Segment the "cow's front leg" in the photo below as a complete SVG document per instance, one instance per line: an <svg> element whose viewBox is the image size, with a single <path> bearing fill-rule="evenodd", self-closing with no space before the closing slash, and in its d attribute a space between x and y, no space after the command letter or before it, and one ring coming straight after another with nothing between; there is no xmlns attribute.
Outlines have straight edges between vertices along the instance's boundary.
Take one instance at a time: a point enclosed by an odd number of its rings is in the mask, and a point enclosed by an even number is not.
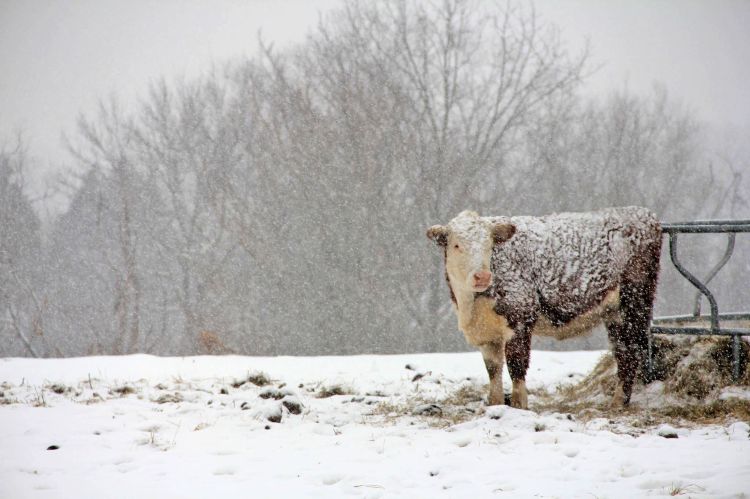
<svg viewBox="0 0 750 499"><path fill-rule="evenodd" d="M514 328L514 335L505 345L505 355L509 373L513 383L511 399L511 406L523 409L528 409L528 395L525 382L525 377L529 366L530 354L531 336L529 327L519 327Z"/></svg>
<svg viewBox="0 0 750 499"><path fill-rule="evenodd" d="M489 405L500 405L504 403L504 392L502 379L505 351L503 343L485 343L480 348L489 377L490 384L488 402Z"/></svg>

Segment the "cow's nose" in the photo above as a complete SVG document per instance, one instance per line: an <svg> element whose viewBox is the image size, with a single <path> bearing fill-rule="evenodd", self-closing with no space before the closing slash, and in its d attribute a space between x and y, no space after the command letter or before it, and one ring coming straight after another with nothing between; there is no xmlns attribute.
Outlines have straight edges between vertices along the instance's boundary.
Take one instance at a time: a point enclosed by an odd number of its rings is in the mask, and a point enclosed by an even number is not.
<svg viewBox="0 0 750 499"><path fill-rule="evenodd" d="M474 282L478 284L481 283L489 283L491 279L491 273L489 272L484 271L482 272L478 272L473 275L474 281Z"/></svg>

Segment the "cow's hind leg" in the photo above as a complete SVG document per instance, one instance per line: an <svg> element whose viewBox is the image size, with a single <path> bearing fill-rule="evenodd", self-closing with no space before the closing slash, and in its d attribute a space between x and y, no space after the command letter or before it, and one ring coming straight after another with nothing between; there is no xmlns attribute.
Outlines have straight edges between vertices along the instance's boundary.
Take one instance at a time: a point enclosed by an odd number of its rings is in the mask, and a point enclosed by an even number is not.
<svg viewBox="0 0 750 499"><path fill-rule="evenodd" d="M505 348L506 360L510 376L512 380L513 384L511 399L511 406L523 409L528 409L528 396L525 381L525 377L529 366L531 339L530 328L526 327L515 328L514 336L506 343Z"/></svg>
<svg viewBox="0 0 750 499"><path fill-rule="evenodd" d="M619 382L612 400L612 406L616 408L629 404L635 378L639 370L643 368L647 352L649 328L653 304L655 280L650 283L622 283L620 290L620 320L606 323L617 366L617 373Z"/></svg>
<svg viewBox="0 0 750 499"><path fill-rule="evenodd" d="M488 405L500 405L504 403L504 392L502 379L504 360L504 347L503 343L488 343L481 346L480 348L489 377L490 384L488 400Z"/></svg>
<svg viewBox="0 0 750 499"><path fill-rule="evenodd" d="M623 318L622 322L617 323L613 322L607 324L608 334L611 344L617 367L618 384L615 389L611 404L612 408L621 408L629 403L632 392L632 387L636 372L637 361L637 354L633 339L630 335L630 329L626 324L626 319Z"/></svg>

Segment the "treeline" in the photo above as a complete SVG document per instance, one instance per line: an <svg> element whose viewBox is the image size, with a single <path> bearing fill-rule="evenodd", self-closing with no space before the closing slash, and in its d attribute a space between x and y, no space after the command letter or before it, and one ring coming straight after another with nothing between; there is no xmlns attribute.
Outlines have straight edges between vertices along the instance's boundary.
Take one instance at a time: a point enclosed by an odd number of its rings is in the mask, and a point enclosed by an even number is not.
<svg viewBox="0 0 750 499"><path fill-rule="evenodd" d="M70 206L44 234L23 188L25 149L7 146L0 155L0 339L0 355L65 356L91 354L159 353L336 354L465 350L451 313L441 258L423 236L427 226L446 221L467 206L488 214L533 214L631 204L650 206L664 219L712 216L743 204L737 178L720 174L708 161L700 128L689 112L671 102L662 88L642 97L622 89L599 101L583 96L580 88L588 69L588 50L571 54L553 25L544 25L531 9L513 3L497 8L458 0L426 5L403 1L351 3L323 20L302 45L281 52L261 40L255 58L230 62L194 80L155 83L135 110L123 110L114 102L103 102L97 115L81 117L70 147L75 172Z"/></svg>

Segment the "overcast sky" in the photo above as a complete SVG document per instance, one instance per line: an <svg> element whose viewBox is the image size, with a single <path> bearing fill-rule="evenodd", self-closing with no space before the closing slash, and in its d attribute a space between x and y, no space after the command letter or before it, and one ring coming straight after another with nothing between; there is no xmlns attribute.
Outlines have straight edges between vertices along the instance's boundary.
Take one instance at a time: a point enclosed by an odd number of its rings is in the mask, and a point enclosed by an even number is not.
<svg viewBox="0 0 750 499"><path fill-rule="evenodd" d="M259 28L266 39L289 44L303 39L305 32L317 22L318 14L339 4L333 0L189 0L0 0L0 141L6 140L15 129L23 129L33 152L45 168L66 161L59 136L63 130L72 131L78 112L91 112L100 98L113 94L130 104L152 79L163 76L169 79L196 74L213 62L252 52ZM634 91L647 91L655 81L665 84L671 95L680 99L704 120L721 125L729 123L750 128L750 0L699 1L695 0L537 0L537 9L544 19L558 24L573 48L589 37L596 62L604 65L590 80L587 88L593 95L626 85Z"/></svg>

